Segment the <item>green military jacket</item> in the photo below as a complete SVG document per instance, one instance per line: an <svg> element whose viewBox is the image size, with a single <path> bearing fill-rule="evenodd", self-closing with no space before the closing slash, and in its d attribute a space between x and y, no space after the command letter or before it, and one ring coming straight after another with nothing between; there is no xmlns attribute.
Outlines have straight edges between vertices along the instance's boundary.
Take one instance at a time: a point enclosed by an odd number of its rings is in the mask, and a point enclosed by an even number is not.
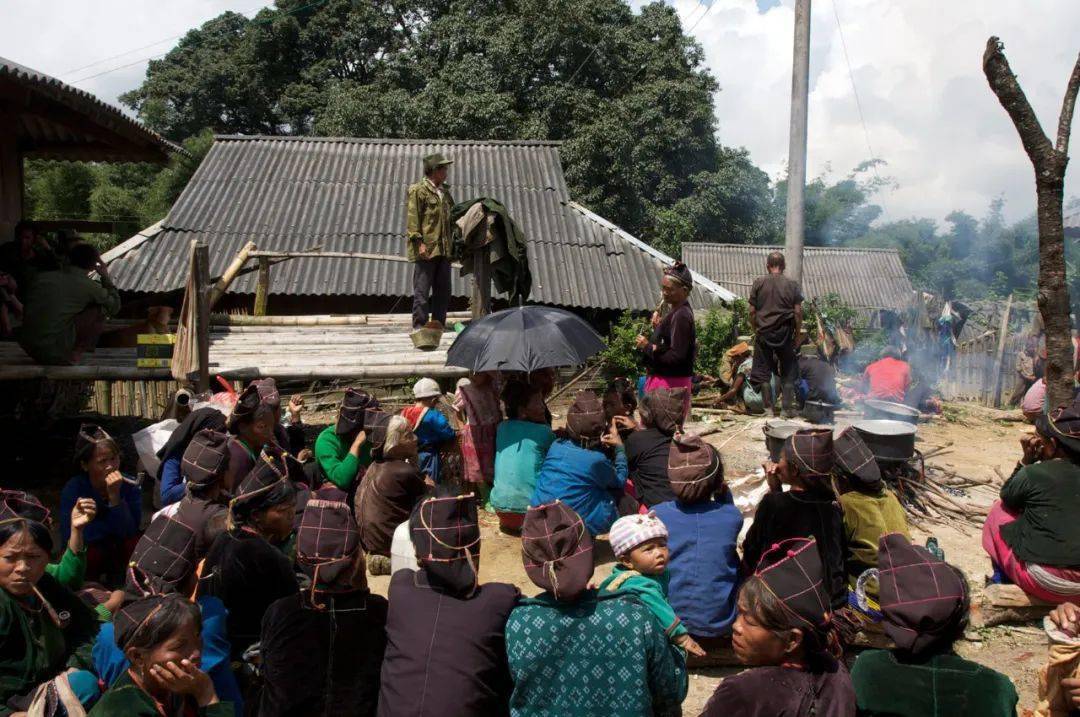
<svg viewBox="0 0 1080 717"><path fill-rule="evenodd" d="M450 214L454 203L447 184L442 184L442 199L429 181L425 179L410 186L408 190L407 217L407 256L410 261L416 261L420 259L418 248L421 241L427 248L427 258L449 257L451 244L451 225Z"/></svg>

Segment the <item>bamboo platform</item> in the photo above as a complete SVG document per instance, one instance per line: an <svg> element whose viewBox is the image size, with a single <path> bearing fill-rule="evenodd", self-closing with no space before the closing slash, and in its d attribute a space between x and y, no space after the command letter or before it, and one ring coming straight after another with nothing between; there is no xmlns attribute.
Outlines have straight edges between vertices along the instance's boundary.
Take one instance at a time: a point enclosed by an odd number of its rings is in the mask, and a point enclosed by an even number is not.
<svg viewBox="0 0 1080 717"><path fill-rule="evenodd" d="M465 376L467 371L445 366L446 352L456 335L451 331L444 333L438 349L426 351L415 349L410 338L411 316L403 314L383 315L314 316L214 316L210 328L209 373L240 380L268 377L283 379L327 379L340 378L363 379L406 378L420 375L441 378ZM172 377L169 368L152 369L136 367L136 348L100 348L86 355L82 364L75 366L45 366L37 364L14 342L0 342L0 380L48 379L53 380L160 380ZM449 324L465 315L455 315L448 318Z"/></svg>

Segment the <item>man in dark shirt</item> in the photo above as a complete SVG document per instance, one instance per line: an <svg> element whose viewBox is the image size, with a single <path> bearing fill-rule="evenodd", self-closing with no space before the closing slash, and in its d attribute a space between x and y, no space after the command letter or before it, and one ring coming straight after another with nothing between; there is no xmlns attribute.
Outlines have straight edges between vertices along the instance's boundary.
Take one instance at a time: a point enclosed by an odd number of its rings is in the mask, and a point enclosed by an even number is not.
<svg viewBox="0 0 1080 717"><path fill-rule="evenodd" d="M785 417L794 417L794 385L798 377L798 364L796 354L796 342L802 330L802 308L803 296L797 283L784 276L785 262L782 252L774 251L766 258L767 275L757 278L752 286L749 298L750 322L755 331L755 346L750 382L756 390L770 382L772 375L779 375L781 382L782 400ZM773 406L774 415L780 413L774 401Z"/></svg>
<svg viewBox="0 0 1080 717"><path fill-rule="evenodd" d="M803 345L798 360L799 378L806 382L806 400L829 403L838 406L842 401L837 391L835 377L835 372L832 366L818 355L817 349L811 342Z"/></svg>

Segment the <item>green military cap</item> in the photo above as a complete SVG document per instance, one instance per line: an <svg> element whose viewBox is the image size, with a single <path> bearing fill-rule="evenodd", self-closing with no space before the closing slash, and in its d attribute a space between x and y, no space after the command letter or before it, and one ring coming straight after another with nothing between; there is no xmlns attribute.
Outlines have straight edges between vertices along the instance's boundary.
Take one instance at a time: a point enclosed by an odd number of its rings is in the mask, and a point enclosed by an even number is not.
<svg viewBox="0 0 1080 717"><path fill-rule="evenodd" d="M451 164L454 162L446 158L440 153L427 154L423 159L424 172L429 172L438 167Z"/></svg>

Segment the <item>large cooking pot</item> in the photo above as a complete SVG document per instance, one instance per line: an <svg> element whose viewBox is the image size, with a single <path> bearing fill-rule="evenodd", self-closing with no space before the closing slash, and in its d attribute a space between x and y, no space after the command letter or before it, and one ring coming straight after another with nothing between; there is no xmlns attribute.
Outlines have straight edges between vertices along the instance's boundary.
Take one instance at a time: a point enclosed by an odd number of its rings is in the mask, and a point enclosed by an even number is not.
<svg viewBox="0 0 1080 717"><path fill-rule="evenodd" d="M834 423L834 414L837 407L833 404L825 402L807 400L804 403L801 413L802 417L809 422L815 424L830 424Z"/></svg>
<svg viewBox="0 0 1080 717"><path fill-rule="evenodd" d="M772 462L779 462L784 443L788 438L799 430L811 427L803 422L780 420L771 420L766 422L763 429L766 439L766 445Z"/></svg>
<svg viewBox="0 0 1080 717"><path fill-rule="evenodd" d="M901 421L913 424L918 423L920 414L917 409L904 404L873 399L866 399L863 404L863 414L868 419L877 419Z"/></svg>
<svg viewBox="0 0 1080 717"><path fill-rule="evenodd" d="M853 424L879 463L891 463L908 461L915 454L915 444L916 426L906 422L891 420L863 420Z"/></svg>

